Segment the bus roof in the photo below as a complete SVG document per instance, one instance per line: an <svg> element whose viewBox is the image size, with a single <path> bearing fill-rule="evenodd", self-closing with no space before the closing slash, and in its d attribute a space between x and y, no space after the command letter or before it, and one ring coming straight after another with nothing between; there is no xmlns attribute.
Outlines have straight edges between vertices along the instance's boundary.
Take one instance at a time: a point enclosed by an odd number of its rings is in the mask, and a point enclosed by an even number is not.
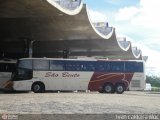
<svg viewBox="0 0 160 120"><path fill-rule="evenodd" d="M0 63L17 63L17 60L8 60L10 61L6 60L8 61L4 60L0 60Z"/></svg>
<svg viewBox="0 0 160 120"><path fill-rule="evenodd" d="M145 62L142 60L112 60L108 59L110 60L106 59L93 59L95 58L88 59L90 58L85 59L83 58L73 59L59 58L22 58L18 60L64 60L68 61L66 60L75 61L123 61L121 62L125 61L123 62L130 61L141 62Z"/></svg>

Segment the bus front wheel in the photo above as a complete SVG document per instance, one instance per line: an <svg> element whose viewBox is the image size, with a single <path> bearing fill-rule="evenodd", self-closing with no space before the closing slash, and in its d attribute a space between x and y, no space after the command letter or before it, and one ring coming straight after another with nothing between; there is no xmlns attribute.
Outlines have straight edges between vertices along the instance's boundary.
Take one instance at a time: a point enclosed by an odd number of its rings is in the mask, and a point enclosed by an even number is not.
<svg viewBox="0 0 160 120"><path fill-rule="evenodd" d="M45 88L44 84L40 82L37 82L33 84L32 87L32 91L36 93L41 93L45 92Z"/></svg>

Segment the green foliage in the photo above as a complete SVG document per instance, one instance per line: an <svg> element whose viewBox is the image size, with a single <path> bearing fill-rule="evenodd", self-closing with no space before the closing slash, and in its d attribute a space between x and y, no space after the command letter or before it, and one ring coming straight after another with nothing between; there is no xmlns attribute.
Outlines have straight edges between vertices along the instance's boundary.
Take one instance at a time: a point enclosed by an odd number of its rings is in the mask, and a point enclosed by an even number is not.
<svg viewBox="0 0 160 120"><path fill-rule="evenodd" d="M146 83L151 83L151 86L154 87L160 87L160 77L154 76L146 76Z"/></svg>
<svg viewBox="0 0 160 120"><path fill-rule="evenodd" d="M160 87L152 87L152 91L155 92L160 92Z"/></svg>

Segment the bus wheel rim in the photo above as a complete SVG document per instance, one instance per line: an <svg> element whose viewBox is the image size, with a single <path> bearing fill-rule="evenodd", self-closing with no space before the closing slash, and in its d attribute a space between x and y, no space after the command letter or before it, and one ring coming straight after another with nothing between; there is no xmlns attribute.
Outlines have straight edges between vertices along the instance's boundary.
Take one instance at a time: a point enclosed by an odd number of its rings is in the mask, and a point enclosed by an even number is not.
<svg viewBox="0 0 160 120"><path fill-rule="evenodd" d="M110 87L112 86L106 86L105 89L106 92L110 92L112 88Z"/></svg>
<svg viewBox="0 0 160 120"><path fill-rule="evenodd" d="M122 92L123 91L123 87L122 86L118 86L117 89L118 92Z"/></svg>
<svg viewBox="0 0 160 120"><path fill-rule="evenodd" d="M40 86L39 85L35 85L34 88L35 91L39 91L40 90Z"/></svg>

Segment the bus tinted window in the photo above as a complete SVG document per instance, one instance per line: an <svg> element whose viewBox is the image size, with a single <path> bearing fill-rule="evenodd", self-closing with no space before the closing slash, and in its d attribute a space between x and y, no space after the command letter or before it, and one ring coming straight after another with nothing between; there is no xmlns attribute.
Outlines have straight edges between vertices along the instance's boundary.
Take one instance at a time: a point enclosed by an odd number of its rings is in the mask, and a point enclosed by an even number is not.
<svg viewBox="0 0 160 120"><path fill-rule="evenodd" d="M97 62L96 67L96 71L106 71L106 63L104 62Z"/></svg>
<svg viewBox="0 0 160 120"><path fill-rule="evenodd" d="M13 63L0 63L0 72L12 72L16 69L15 66L17 64Z"/></svg>
<svg viewBox="0 0 160 120"><path fill-rule="evenodd" d="M135 62L134 66L135 70L135 72L143 72L143 63L139 62Z"/></svg>
<svg viewBox="0 0 160 120"><path fill-rule="evenodd" d="M81 69L81 62L79 61L65 61L65 70L68 71L80 71Z"/></svg>
<svg viewBox="0 0 160 120"><path fill-rule="evenodd" d="M56 60L52 61L51 59L50 64L50 70L59 71L63 71L64 69L64 62L62 61L54 61Z"/></svg>
<svg viewBox="0 0 160 120"><path fill-rule="evenodd" d="M3 63L1 63L0 66L0 72L6 72L5 64Z"/></svg>
<svg viewBox="0 0 160 120"><path fill-rule="evenodd" d="M14 72L16 68L15 66L17 65L13 63L7 63L6 66L6 71L10 72Z"/></svg>
<svg viewBox="0 0 160 120"><path fill-rule="evenodd" d="M108 69L111 69L108 71L113 72L124 72L124 62L117 62L113 61L115 62L109 62L108 67Z"/></svg>
<svg viewBox="0 0 160 120"><path fill-rule="evenodd" d="M92 62L94 61L87 63L87 67L88 71L95 71L96 67L94 66L96 66L96 62Z"/></svg>
<svg viewBox="0 0 160 120"><path fill-rule="evenodd" d="M20 60L18 66L19 68L32 69L32 60Z"/></svg>
<svg viewBox="0 0 160 120"><path fill-rule="evenodd" d="M138 72L144 72L143 65L143 63L141 62L137 62L137 68Z"/></svg>
<svg viewBox="0 0 160 120"><path fill-rule="evenodd" d="M81 70L84 71L95 71L95 65L96 67L95 63L97 62L91 61L85 61L84 63L84 60L81 64Z"/></svg>
<svg viewBox="0 0 160 120"><path fill-rule="evenodd" d="M49 60L40 60L36 59L38 60L33 60L33 69L36 70L49 70Z"/></svg>
<svg viewBox="0 0 160 120"><path fill-rule="evenodd" d="M125 67L125 71L128 72L143 72L143 63L141 62L126 62Z"/></svg>

